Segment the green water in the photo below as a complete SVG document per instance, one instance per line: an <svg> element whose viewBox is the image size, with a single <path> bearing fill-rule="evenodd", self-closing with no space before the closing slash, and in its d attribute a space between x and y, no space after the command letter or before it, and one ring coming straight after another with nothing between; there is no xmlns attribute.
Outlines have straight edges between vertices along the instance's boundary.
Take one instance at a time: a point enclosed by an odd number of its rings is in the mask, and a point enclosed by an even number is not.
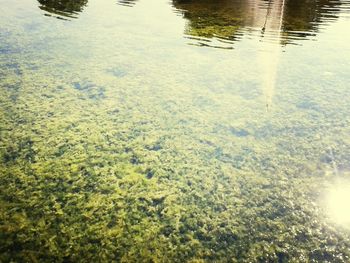
<svg viewBox="0 0 350 263"><path fill-rule="evenodd" d="M350 2L335 0L270 0L166 0L113 1L109 0L0 0L0 262L350 262L350 135L350 33Z"/></svg>

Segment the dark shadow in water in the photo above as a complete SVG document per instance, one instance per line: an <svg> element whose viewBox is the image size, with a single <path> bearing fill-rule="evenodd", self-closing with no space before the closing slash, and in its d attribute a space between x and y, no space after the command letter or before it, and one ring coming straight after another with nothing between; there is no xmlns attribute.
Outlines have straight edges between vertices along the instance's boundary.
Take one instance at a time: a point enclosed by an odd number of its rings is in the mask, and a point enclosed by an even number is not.
<svg viewBox="0 0 350 263"><path fill-rule="evenodd" d="M136 4L137 0L118 0L117 2L118 4L123 6L132 7Z"/></svg>
<svg viewBox="0 0 350 263"><path fill-rule="evenodd" d="M45 15L48 16L53 16L59 19L69 20L69 19L73 18L77 18L78 14L83 11L83 8L87 5L88 1L89 0L38 0L39 4L40 2L39 8L47 12Z"/></svg>
<svg viewBox="0 0 350 263"><path fill-rule="evenodd" d="M199 39L200 43L204 43L202 38L209 39L214 38L222 42L226 42L231 43L240 39L246 34L259 34L271 41L277 41L284 45L292 43L295 44L297 40L308 39L313 36L319 31L320 25L328 23L338 18L340 12L342 12L342 4L349 1L331 0L271 0L269 1L263 0L173 0L173 5L176 11L181 14L188 22L184 33L191 38L195 37ZM281 34L276 33L280 28Z"/></svg>

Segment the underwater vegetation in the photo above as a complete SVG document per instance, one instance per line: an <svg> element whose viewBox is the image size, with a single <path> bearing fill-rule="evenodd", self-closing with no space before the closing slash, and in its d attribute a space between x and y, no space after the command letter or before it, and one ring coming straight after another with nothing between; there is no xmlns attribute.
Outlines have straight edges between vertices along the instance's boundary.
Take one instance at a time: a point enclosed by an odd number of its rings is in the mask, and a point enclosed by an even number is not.
<svg viewBox="0 0 350 263"><path fill-rule="evenodd" d="M0 192L0 262L335 262L346 263L350 261L350 226L334 223L322 203L324 192L339 179L350 180L350 118L348 76L345 70L337 72L335 81L329 74L321 75L324 69L321 62L308 68L307 56L293 71L291 62L280 62L289 71L281 77L271 110L267 113L254 59L248 56L237 66L234 55L227 65L223 63L225 54L215 53L217 60L211 60L214 50L199 51L187 45L171 45L160 36L147 38L143 35L144 23L139 27L131 23L130 31L118 28L112 21L119 25L118 16L108 17L109 13L96 17L85 25L70 23L37 15L38 7L23 10L18 17L0 17ZM87 1L78 2L72 11L80 12ZM221 10L213 10L213 18L220 24ZM135 28L143 31L134 38L129 37ZM251 69L247 66L249 58L253 61ZM326 57L328 67L334 61ZM229 24L242 23L228 19ZM294 70L303 78L295 78ZM162 32L157 25L155 33Z"/></svg>
<svg viewBox="0 0 350 263"><path fill-rule="evenodd" d="M347 169L350 159L349 118L338 119L336 126L324 119L322 127L315 126L311 119L305 118L296 124L293 117L281 123L279 117L269 122L232 124L231 111L227 112L224 99L219 115L207 113L212 109L206 101L215 98L208 95L206 100L194 97L193 103L187 101L195 92L184 97L178 87L165 97L162 91L148 91L146 83L141 94L148 94L142 101L132 95L134 85L140 89L140 83L122 82L130 88L124 90L115 74L101 79L88 73L89 79L82 76L78 79L63 69L55 72L65 79L57 79L49 74L50 69L32 70L2 66L1 99L0 190L0 257L3 262L17 261L42 262L170 262L325 262L349 262L350 235L346 231L340 232L322 218L322 210L317 201L323 190L333 179L333 161L345 177L349 177ZM335 142L331 136L337 130L340 139ZM319 151L332 144L333 152ZM204 105L209 109L198 112L198 105ZM327 114L338 114L328 107ZM19 71L22 79L18 84Z"/></svg>

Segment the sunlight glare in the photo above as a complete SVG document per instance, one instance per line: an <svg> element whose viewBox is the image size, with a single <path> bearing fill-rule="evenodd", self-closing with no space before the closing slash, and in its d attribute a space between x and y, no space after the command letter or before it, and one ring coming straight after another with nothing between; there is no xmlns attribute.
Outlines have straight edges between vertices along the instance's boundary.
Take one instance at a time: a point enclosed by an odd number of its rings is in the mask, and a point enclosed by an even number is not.
<svg viewBox="0 0 350 263"><path fill-rule="evenodd" d="M332 219L337 223L346 226L350 226L350 186L349 184L347 185L339 185L333 188L328 192L327 199L327 203L328 211Z"/></svg>

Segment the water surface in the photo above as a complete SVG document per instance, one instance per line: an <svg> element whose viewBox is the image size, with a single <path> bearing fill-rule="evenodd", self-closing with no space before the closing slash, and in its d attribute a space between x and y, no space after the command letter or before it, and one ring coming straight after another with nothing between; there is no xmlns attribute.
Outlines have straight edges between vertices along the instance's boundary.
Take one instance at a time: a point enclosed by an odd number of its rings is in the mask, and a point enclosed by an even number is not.
<svg viewBox="0 0 350 263"><path fill-rule="evenodd" d="M154 0L100 0L66 1L42 0L0 0L0 252L0 261L7 262L319 262L350 262L350 221L348 195L350 180L350 75L350 1L262 0L177 0L172 1Z"/></svg>

